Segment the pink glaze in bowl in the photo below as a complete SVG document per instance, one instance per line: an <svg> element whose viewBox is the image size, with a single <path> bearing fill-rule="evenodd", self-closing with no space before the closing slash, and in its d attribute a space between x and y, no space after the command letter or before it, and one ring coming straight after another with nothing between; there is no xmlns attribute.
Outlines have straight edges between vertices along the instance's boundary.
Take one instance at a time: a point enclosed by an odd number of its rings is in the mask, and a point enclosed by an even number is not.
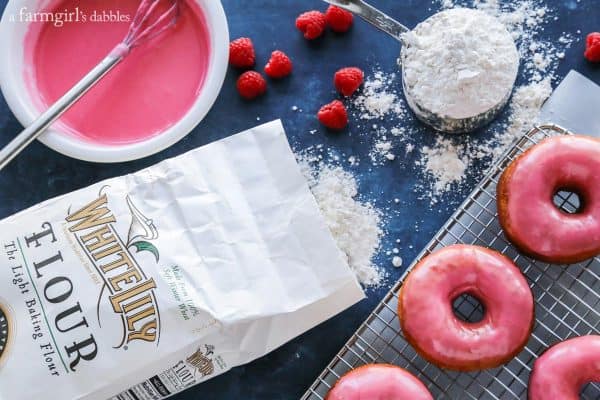
<svg viewBox="0 0 600 400"><path fill-rule="evenodd" d="M56 151L75 158L97 162L119 162L142 158L167 148L188 134L205 116L218 96L227 68L229 35L225 15L220 2L213 0L187 0L193 8L197 9L208 37L204 46L209 55L207 62L201 64L199 52L193 60L197 67L181 62L160 62L172 60L174 54L192 46L195 42L181 43L169 42L170 50L160 41L169 40L168 34L156 41L154 49L141 47L127 57L136 56L128 65L127 58L96 87L40 137L40 141ZM48 8L49 0L10 0L0 23L0 86L9 106L23 125L28 126L46 105L59 96L64 87L72 85L66 71L83 74L86 65L60 67L60 58L47 53L62 35L77 33L73 26L69 26L70 31L49 30L50 34L38 38L48 37L47 44L40 40L41 56L31 51L31 35L35 35L36 26L22 20L20 14L25 6L29 12ZM134 74L134 78L123 78L123 74L135 69L136 62L141 64L148 78L161 71L167 71L167 77L184 76L189 79L178 85L165 85L147 86L152 80L139 79L139 74ZM170 101L164 101L154 113L144 115L144 104L137 110L135 94L142 90L153 98L168 98L170 86L174 86ZM65 63L84 50L65 50ZM36 68L33 62L55 63L51 68ZM107 43L119 40L120 32L113 32ZM111 114L112 101L116 106L113 120L101 117ZM110 90L110 101L102 101L103 91ZM132 90L120 92L114 88L131 85ZM110 134L122 126L125 134ZM62 73L56 81L49 78ZM139 96L142 104L145 97ZM39 75L49 71L47 76ZM96 120L93 114L98 111Z"/></svg>

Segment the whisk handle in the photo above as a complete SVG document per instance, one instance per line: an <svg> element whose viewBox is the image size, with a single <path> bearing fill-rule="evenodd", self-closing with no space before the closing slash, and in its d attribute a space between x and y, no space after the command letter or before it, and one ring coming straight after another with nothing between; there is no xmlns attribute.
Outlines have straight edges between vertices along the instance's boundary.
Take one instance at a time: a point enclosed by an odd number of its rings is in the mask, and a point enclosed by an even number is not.
<svg viewBox="0 0 600 400"><path fill-rule="evenodd" d="M22 151L27 146L38 137L54 122L74 104L104 76L118 64L123 59L124 55L118 48L106 57L67 92L43 113L29 126L20 133L0 151L0 169L2 169Z"/></svg>

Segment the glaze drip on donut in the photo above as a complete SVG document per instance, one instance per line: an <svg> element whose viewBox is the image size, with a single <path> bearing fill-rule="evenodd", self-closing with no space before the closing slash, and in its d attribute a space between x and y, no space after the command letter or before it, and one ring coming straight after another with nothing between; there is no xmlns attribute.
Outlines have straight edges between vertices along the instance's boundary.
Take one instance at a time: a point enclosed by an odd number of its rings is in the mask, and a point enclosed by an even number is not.
<svg viewBox="0 0 600 400"><path fill-rule="evenodd" d="M532 293L522 273L510 260L499 253L482 247L469 245L454 245L439 250L422 259L409 274L400 290L398 309L402 330L408 342L427 360L441 367L464 371L469 371L496 367L513 358L525 345L529 337L534 319L534 305ZM481 321L473 323L461 321L454 313L452 303L455 298L466 292L481 302L485 310Z"/></svg>
<svg viewBox="0 0 600 400"><path fill-rule="evenodd" d="M600 253L600 139L582 136L561 136L546 139L529 149L509 165L499 180L497 192L499 217L503 230L510 241L523 252L540 260L553 263L576 263L592 257ZM560 191L575 192L582 203L577 213L568 213L557 208L553 201L554 195Z"/></svg>

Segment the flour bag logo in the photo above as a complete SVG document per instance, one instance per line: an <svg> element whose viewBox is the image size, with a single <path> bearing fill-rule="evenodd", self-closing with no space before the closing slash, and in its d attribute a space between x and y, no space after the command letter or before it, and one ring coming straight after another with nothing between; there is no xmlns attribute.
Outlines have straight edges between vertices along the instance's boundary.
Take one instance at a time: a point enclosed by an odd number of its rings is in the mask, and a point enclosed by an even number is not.
<svg viewBox="0 0 600 400"><path fill-rule="evenodd" d="M97 198L75 212L70 212L66 219L69 224L68 229L72 234L101 279L102 287L99 295L96 311L99 327L115 331L115 348L122 348L126 350L129 343L136 341L159 343L160 331L160 316L155 292L156 284L154 278L147 276L143 268L143 263L152 262L159 263L160 253L152 242L160 236L152 220L145 216L134 204L130 197L125 198L131 217L129 228L126 239L117 232L117 219L108 205L108 199L102 188ZM109 304L109 307L102 307L102 304Z"/></svg>
<svg viewBox="0 0 600 400"><path fill-rule="evenodd" d="M0 300L0 366L2 365L6 354L8 353L8 349L10 345L11 339L13 333L10 323L8 308Z"/></svg>
<svg viewBox="0 0 600 400"><path fill-rule="evenodd" d="M195 372L199 372L203 378L214 373L214 365L213 360L209 357L214 354L214 346L210 345L205 345L205 349L199 348L191 356L187 357L186 361L190 366L194 368Z"/></svg>

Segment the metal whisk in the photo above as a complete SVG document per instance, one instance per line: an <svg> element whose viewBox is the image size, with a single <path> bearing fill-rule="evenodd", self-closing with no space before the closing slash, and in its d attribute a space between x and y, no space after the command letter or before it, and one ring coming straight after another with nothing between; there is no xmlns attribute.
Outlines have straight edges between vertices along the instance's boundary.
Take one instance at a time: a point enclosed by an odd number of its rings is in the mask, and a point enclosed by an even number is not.
<svg viewBox="0 0 600 400"><path fill-rule="evenodd" d="M0 169L3 168L34 140L39 136L109 72L127 56L132 49L160 35L175 25L180 15L180 0L142 0L133 18L126 37L95 67L33 122L30 126L25 129L0 151ZM163 5L169 7L164 10Z"/></svg>

